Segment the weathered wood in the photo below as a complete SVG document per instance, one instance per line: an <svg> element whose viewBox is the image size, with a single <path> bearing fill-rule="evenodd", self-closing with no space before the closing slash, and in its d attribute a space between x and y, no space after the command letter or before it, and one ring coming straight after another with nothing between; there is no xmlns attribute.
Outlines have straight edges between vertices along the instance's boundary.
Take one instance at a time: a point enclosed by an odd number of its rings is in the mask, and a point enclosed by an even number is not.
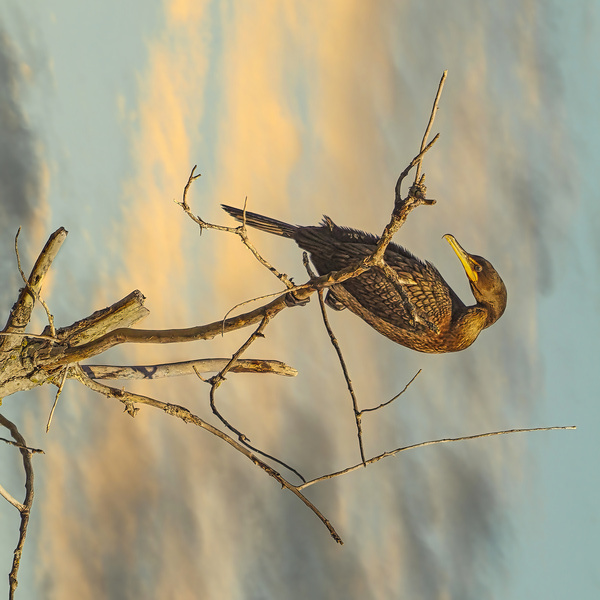
<svg viewBox="0 0 600 600"><path fill-rule="evenodd" d="M134 337L139 343L164 343L190 341L211 337L223 332L223 322L181 330L150 330L130 329L131 325L146 317L150 313L144 306L144 295L137 289L109 307L100 310L68 326L57 329L53 338L51 326L47 326L40 335L25 332L35 301L39 297L44 277L68 233L62 227L52 234L33 267L27 286L21 290L4 330L0 335L0 399L20 391L26 391L48 383L58 386L65 373L65 368L100 354L110 347L129 340L123 339L123 332ZM228 364L231 359L198 359L179 363L144 366L107 366L95 365L81 366L85 373L92 378L113 379L154 378L206 372L218 372ZM232 368L231 372L273 373L292 377L298 373L292 368L279 361L248 359L240 361ZM285 307L284 299L280 298L251 313L226 320L226 331L249 325L255 315L278 311ZM70 367L67 373L68 379L76 376Z"/></svg>
<svg viewBox="0 0 600 600"><path fill-rule="evenodd" d="M145 318L151 312L143 306L145 298L139 290L134 290L129 295L108 307L97 311L88 317L80 320L67 327L61 328L56 331L57 338L63 342L67 342L72 346L77 346L98 338L115 329L122 327L128 327ZM43 333L48 335L50 327L46 327Z"/></svg>
<svg viewBox="0 0 600 600"><path fill-rule="evenodd" d="M150 365L121 366L109 365L80 365L82 371L89 377L96 380L151 379L189 375L194 375L198 373L216 373L222 370L229 362L230 358L208 358L166 364ZM239 359L229 372L242 373L269 373L286 376L296 376L298 371L280 361L273 360Z"/></svg>
<svg viewBox="0 0 600 600"><path fill-rule="evenodd" d="M2 331L6 333L18 333L23 332L29 322L36 298L41 289L44 278L59 250L65 240L68 232L61 226L50 237L38 257L33 267L26 286L21 290L18 300L12 308L6 326ZM20 339L16 337L4 336L0 339L0 350L9 350L20 344Z"/></svg>

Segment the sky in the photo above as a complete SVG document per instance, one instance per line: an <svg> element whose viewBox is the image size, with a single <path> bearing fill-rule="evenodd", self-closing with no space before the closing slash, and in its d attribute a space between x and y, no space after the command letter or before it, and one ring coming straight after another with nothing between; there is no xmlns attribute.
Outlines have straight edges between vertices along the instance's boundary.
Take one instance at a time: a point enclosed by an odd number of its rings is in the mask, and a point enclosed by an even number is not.
<svg viewBox="0 0 600 600"><path fill-rule="evenodd" d="M392 344L346 311L331 315L362 407L392 398L421 367L421 376L394 405L363 420L367 456L426 440L525 427L577 425L577 430L517 434L414 450L310 489L308 494L339 531L345 543L340 548L306 508L229 447L203 432L144 407L133 421L117 404L67 382L49 434L44 433L54 389L3 398L2 411L44 455L35 457L36 499L19 577L21 598L348 598L501 599L598 597L599 482L596 473L599 381L595 361L600 308L597 167L600 157L598 122L600 10L594 1L557 2L509 1L492 7L474 1L328 2L179 0L89 3L4 0L0 30L0 267L0 310L7 315L19 288L13 246L18 226L23 263L30 265L50 233L62 225L70 232L43 290L58 325L66 325L140 288L150 311L145 328L185 327L218 320L237 303L281 288L232 235L198 229L175 204L194 164L201 173L188 199L194 212L210 222L232 224L218 204L241 205L292 223L316 224L325 213L337 223L376 233L388 222L396 177L417 152L440 76L449 71L434 129L442 135L424 163L429 194L438 204L415 210L395 240L436 265L464 301L471 298L462 268L441 236L452 232L468 251L488 257L507 283L509 302L506 314L469 349L453 355L426 356ZM219 406L256 444L314 477L358 462L352 406L315 301L279 314L248 355L283 360L300 371L295 379L233 374L219 390ZM97 361L137 364L231 355L250 332L238 332L207 343L115 349ZM193 378L127 384L128 389L180 404L213 423L206 387ZM256 232L251 238L264 256L299 282L305 277L299 249L291 242ZM6 503L0 506L0 567L9 571L18 528L17 511ZM17 452L0 446L0 483L19 498L23 485ZM43 329L45 314L37 312L31 330Z"/></svg>

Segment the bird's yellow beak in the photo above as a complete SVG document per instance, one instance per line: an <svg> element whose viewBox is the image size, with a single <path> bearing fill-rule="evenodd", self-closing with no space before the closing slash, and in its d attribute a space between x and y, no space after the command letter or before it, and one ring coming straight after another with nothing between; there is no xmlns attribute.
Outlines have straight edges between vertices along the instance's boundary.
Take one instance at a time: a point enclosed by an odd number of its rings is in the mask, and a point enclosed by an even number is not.
<svg viewBox="0 0 600 600"><path fill-rule="evenodd" d="M447 240L450 245L455 252L464 268L467 276L471 282L476 283L478 279L478 274L482 268L460 245L454 237L451 234L447 234L442 237Z"/></svg>

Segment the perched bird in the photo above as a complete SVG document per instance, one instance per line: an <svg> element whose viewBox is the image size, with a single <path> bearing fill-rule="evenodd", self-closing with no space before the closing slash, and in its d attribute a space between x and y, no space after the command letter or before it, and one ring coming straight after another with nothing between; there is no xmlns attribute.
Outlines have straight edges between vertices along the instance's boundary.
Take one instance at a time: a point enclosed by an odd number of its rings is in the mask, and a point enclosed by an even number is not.
<svg viewBox="0 0 600 600"><path fill-rule="evenodd" d="M481 331L496 322L503 314L507 301L507 290L498 273L485 258L467 253L451 234L443 236L448 241L465 269L476 303L470 307L465 305L432 264L421 260L399 245L390 242L383 259L397 274L405 294L415 310L416 318L412 319L406 308L396 283L390 281L381 268L374 267L363 274L331 287L326 302L338 310L348 308L379 332L395 342L414 350L429 353L442 353L463 350L473 343ZM306 250L320 275L339 270L355 263L373 252L379 237L358 230L337 226L326 216L319 226L296 226L251 212L245 212L245 221L247 225L275 235L293 239L301 249ZM239 221L243 221L243 210L222 204L223 209Z"/></svg>

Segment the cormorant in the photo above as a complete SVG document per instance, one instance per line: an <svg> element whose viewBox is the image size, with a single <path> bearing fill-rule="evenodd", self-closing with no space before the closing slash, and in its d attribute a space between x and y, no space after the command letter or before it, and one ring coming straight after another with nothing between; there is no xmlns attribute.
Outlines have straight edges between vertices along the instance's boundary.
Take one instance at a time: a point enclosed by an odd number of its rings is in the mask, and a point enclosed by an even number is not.
<svg viewBox="0 0 600 600"><path fill-rule="evenodd" d="M448 241L465 269L476 303L470 307L464 304L432 264L421 260L399 245L390 242L383 259L397 274L408 299L415 308L416 320L410 318L396 285L389 280L380 268L374 267L362 274L330 288L327 299L327 304L339 310L347 307L379 332L395 342L419 352L436 353L460 351L471 345L482 330L490 326L502 316L507 302L507 290L498 273L485 258L467 253L451 234L443 236ZM306 250L320 275L339 270L355 263L374 252L379 237L358 230L337 226L326 215L319 226L296 226L251 212L245 212L245 221L247 225L269 233L293 239L301 249ZM222 204L223 209L239 221L243 221L243 210Z"/></svg>

